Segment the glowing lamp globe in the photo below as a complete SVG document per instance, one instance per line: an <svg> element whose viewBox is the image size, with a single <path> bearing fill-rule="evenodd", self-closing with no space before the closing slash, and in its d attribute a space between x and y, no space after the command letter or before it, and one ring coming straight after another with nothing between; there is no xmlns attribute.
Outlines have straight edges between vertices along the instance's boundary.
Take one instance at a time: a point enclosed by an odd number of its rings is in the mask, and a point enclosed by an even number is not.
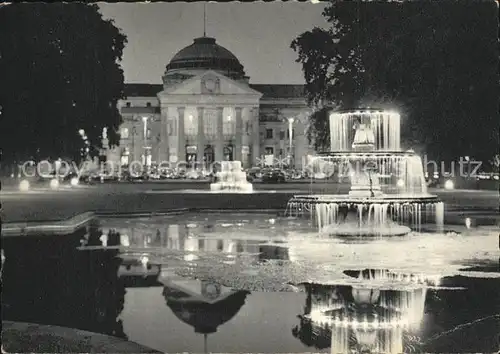
<svg viewBox="0 0 500 354"><path fill-rule="evenodd" d="M59 183L58 179L52 179L50 182L50 188L53 189L57 189L59 187Z"/></svg>
<svg viewBox="0 0 500 354"><path fill-rule="evenodd" d="M73 186L77 186L79 183L79 178L77 177L73 177L72 179L71 177L70 184Z"/></svg>
<svg viewBox="0 0 500 354"><path fill-rule="evenodd" d="M403 180L401 179L400 178L397 182L397 186L400 188L403 188L405 184Z"/></svg>
<svg viewBox="0 0 500 354"><path fill-rule="evenodd" d="M444 188L448 190L450 190L454 189L454 184L452 180L446 180L445 185L444 183Z"/></svg>
<svg viewBox="0 0 500 354"><path fill-rule="evenodd" d="M19 190L24 192L29 190L30 189L30 185L29 181L25 180L22 180L19 184Z"/></svg>

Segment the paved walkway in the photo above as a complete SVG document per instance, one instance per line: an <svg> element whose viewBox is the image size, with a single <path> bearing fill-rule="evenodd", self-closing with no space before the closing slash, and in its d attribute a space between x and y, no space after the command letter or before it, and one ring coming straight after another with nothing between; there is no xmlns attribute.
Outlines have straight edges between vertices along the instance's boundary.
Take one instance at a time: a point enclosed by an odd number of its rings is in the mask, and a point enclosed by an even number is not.
<svg viewBox="0 0 500 354"><path fill-rule="evenodd" d="M63 327L18 322L2 321L2 346L4 351L8 353L160 353L160 352L126 340L114 337L81 330Z"/></svg>

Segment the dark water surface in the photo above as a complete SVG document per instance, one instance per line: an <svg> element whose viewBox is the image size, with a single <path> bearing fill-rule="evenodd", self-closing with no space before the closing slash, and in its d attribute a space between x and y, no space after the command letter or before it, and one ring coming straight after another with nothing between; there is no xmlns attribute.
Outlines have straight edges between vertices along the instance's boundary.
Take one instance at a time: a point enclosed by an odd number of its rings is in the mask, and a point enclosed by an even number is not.
<svg viewBox="0 0 500 354"><path fill-rule="evenodd" d="M357 352L429 352L444 353L497 352L500 347L500 280L492 278L448 276L439 279L440 289L416 274L394 274L384 269L372 270L344 269L344 274L359 281L348 285L303 283L294 285L295 292L264 292L246 288L232 288L211 278L197 278L182 276L183 272L205 262L207 267L224 261L231 267L241 256L251 265L273 261L279 266L294 259L284 244L282 229L266 215L266 223L259 223L263 216L242 215L233 217L231 222L215 216L200 218L173 217L165 219L110 219L67 236L10 237L1 239L7 260L3 272L2 319L65 326L121 337L164 352L259 352L263 353L290 352L329 352L334 353ZM101 236L111 229L119 230L120 236L114 230L109 234L108 247L124 242L125 233L129 247L103 249ZM393 287L381 285L376 279L400 279L405 286ZM251 239L235 226L242 223L252 224L255 231ZM483 268L490 272L498 272L498 266L488 256ZM88 240L84 249L79 248L81 239ZM299 231L302 226L298 224L292 227Z"/></svg>

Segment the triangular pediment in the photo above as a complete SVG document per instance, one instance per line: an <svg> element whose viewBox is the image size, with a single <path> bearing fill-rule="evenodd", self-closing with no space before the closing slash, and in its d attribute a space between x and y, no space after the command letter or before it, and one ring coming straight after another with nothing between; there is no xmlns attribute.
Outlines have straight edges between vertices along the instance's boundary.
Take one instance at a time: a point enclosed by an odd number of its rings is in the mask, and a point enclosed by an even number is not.
<svg viewBox="0 0 500 354"><path fill-rule="evenodd" d="M239 82L225 76L215 71L210 70L193 77L168 88L160 93L159 95L238 95L253 96L257 98L261 97L263 94L255 90L245 83Z"/></svg>

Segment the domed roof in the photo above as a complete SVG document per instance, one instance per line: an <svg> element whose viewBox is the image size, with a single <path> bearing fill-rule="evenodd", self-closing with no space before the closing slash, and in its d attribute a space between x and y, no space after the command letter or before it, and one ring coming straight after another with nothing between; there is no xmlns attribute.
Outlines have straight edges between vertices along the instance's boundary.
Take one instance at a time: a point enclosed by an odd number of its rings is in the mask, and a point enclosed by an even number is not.
<svg viewBox="0 0 500 354"><path fill-rule="evenodd" d="M225 48L217 44L215 38L207 37L199 37L201 38L196 38L192 44L182 49L175 55L167 66L167 72L179 69L201 69L221 71L232 76L243 76L245 75L243 67L235 55Z"/></svg>
<svg viewBox="0 0 500 354"><path fill-rule="evenodd" d="M245 303L246 298L249 292L245 291L238 291L233 293L227 297L213 303L202 302L194 300L188 301L183 300L183 295L176 289L165 286L163 290L163 295L166 300L167 305L178 319L187 324L193 327L196 333L210 334L216 332L218 327L232 319L238 313ZM189 296L185 296L184 298L189 298Z"/></svg>

